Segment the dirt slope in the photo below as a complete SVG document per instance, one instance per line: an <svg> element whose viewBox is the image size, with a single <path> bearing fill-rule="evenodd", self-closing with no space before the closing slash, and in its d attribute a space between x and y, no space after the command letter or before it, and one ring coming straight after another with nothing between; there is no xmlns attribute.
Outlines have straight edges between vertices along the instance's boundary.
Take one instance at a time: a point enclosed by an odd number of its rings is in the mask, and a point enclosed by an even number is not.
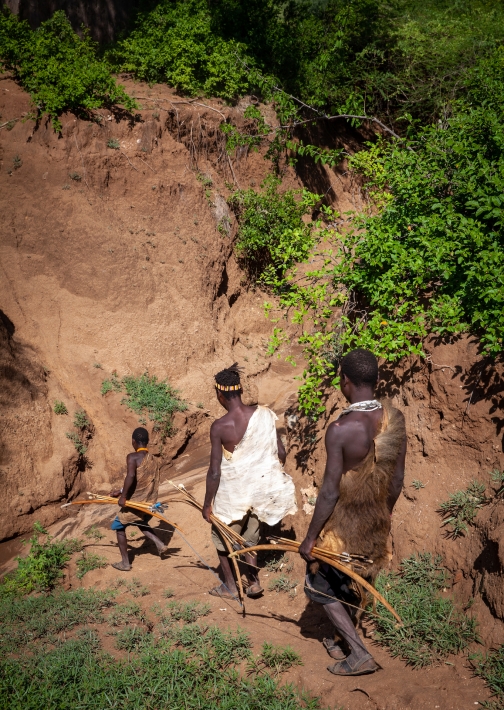
<svg viewBox="0 0 504 710"><path fill-rule="evenodd" d="M4 511L0 525L0 540L29 532L35 519L50 524L63 514L59 504L83 489L104 490L120 476L131 433L139 419L121 405L118 393L100 394L102 380L116 370L119 376L149 371L179 387L190 408L176 417L177 435L163 444L155 442L163 467L163 479L192 470L202 472L208 460L207 431L218 410L212 387L212 373L236 360L245 367L247 399L272 405L289 444L288 469L297 483L300 512L292 522L298 537L305 533L311 509L307 499L315 494L324 471L323 433L342 402L339 393L328 392L326 416L316 426L298 418L295 405L301 361L293 345L299 368L265 356L265 344L272 326L263 316L264 293L245 289L243 276L233 254L234 223L224 201L233 186L258 186L269 168L260 154L242 154L230 164L215 129L225 115L240 121L246 104L231 109L216 102L185 102L163 86L153 89L130 82L128 88L144 106L135 120L103 111L100 123L64 116L61 138L48 125L18 120L10 131L0 130L0 309L0 376L1 380L0 457ZM489 484L488 470L503 467L503 372L480 358L475 342L465 338L450 345L428 344L429 362L410 361L395 369L382 368L381 392L404 411L410 436L405 487L393 517L394 562L419 549L441 553L453 575L454 593L466 602L473 595L485 645L504 642L504 584L504 504L493 502L480 511L475 524L464 538L448 540L440 526L439 503L475 478ZM432 707L443 686L446 690L446 707L469 707L471 694L448 698L469 677L462 661L455 667L430 670L420 682L418 673L404 676L397 685L397 699L387 700L388 675L354 685L378 692L377 701L345 688L347 707ZM302 164L297 176L291 168L284 174L287 186L301 186L301 177L320 192L332 184L337 207L343 212L358 198L342 177L319 168L310 176ZM29 99L7 76L0 79L1 122L21 118L29 109ZM66 434L73 431L73 414L83 408L91 422L86 461L80 460ZM280 616L289 610L280 597L270 609L278 617L278 634L288 633ZM304 642L322 622L312 620L309 633L289 621L293 637ZM317 644L311 667L317 673L326 660ZM53 411L54 399L64 400L70 414L57 416ZM301 595L294 604L297 615L310 614ZM198 541L204 533L196 521L188 523ZM386 658L387 667L398 673L403 666ZM174 563L171 585L182 568ZM426 487L415 491L413 480L421 480ZM271 626L269 615L256 630ZM19 550L8 542L8 556ZM432 684L433 695L426 695L425 686ZM106 144L118 140L119 149Z"/></svg>

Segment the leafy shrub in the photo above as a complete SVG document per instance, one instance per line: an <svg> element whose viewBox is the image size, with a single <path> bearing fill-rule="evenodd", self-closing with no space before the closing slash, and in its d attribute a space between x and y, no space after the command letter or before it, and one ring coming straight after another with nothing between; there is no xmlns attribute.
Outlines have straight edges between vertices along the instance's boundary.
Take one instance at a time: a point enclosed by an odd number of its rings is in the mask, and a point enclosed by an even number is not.
<svg viewBox="0 0 504 710"><path fill-rule="evenodd" d="M87 447L84 445L79 436L76 432L66 432L65 436L73 443L76 450L80 456L84 456L87 451Z"/></svg>
<svg viewBox="0 0 504 710"><path fill-rule="evenodd" d="M111 377L106 379L102 382L101 391L102 397L106 394L111 391L120 392L122 389L122 383L115 374L112 374Z"/></svg>
<svg viewBox="0 0 504 710"><path fill-rule="evenodd" d="M237 58L237 53L245 48L234 40L224 40L213 31L210 12L205 0L190 0L186 2L174 2L163 0L152 10L139 13L135 28L129 36L119 41L113 50L108 53L107 57L117 71L133 72L137 78L149 82L168 83L181 92L192 95L203 94L221 97L230 101L248 92L249 85L247 69L241 65Z"/></svg>
<svg viewBox="0 0 504 710"><path fill-rule="evenodd" d="M467 524L472 524L480 507L486 502L485 489L485 485L473 480L466 490L460 490L450 495L448 500L440 504L439 510L443 517L443 522L441 526L450 525L449 533L450 537L455 538L464 534L467 530Z"/></svg>
<svg viewBox="0 0 504 710"><path fill-rule="evenodd" d="M81 557L77 559L77 571L76 575L78 579L82 579L88 572L97 569L106 567L108 563L106 558L97 554L88 552L83 552Z"/></svg>
<svg viewBox="0 0 504 710"><path fill-rule="evenodd" d="M120 144L119 140L115 139L109 139L107 142L107 147L111 148L112 149L118 149L120 148Z"/></svg>
<svg viewBox="0 0 504 710"><path fill-rule="evenodd" d="M76 428L83 430L90 427L90 421L88 420L86 412L83 410L79 410L75 412L74 417L73 423Z"/></svg>
<svg viewBox="0 0 504 710"><path fill-rule="evenodd" d="M295 264L306 260L315 242L311 227L303 222L303 216L309 213L320 197L306 190L300 191L289 190L283 193L277 192L281 181L273 176L269 176L262 185L264 192L257 192L252 188L235 192L228 201L237 216L239 223L238 239L236 245L237 253L252 279L260 282L278 292L285 288L283 279L287 271ZM295 199L297 195L301 196L299 200Z"/></svg>
<svg viewBox="0 0 504 710"><path fill-rule="evenodd" d="M31 550L27 556L15 558L18 564L17 570L6 575L0 585L0 598L10 595L19 595L28 594L33 591L41 591L53 588L63 575L62 569L69 560L72 553L82 549L82 543L75 539L61 540L54 540L41 525L35 525L34 529L35 533L30 539ZM40 540L39 536L47 536Z"/></svg>
<svg viewBox="0 0 504 710"><path fill-rule="evenodd" d="M120 402L138 414L146 413L164 438L172 433L172 422L173 414L178 411L186 411L187 405L178 396L178 391L171 386L167 380L158 380L156 376L145 373L141 377L128 376L124 377L122 382L127 395Z"/></svg>
<svg viewBox="0 0 504 710"><path fill-rule="evenodd" d="M374 638L380 643L388 647L393 657L399 657L416 668L429 665L445 658L450 654L459 652L478 639L476 632L477 621L456 608L452 599L441 596L441 591L447 583L447 576L439 556L433 558L430 553L421 553L403 560L398 572L381 572L376 581L376 588L399 614L404 625L399 626L391 613L381 608L376 622L377 632Z"/></svg>
<svg viewBox="0 0 504 710"><path fill-rule="evenodd" d="M469 656L475 674L484 679L492 692L496 696L496 700L489 703L479 703L490 710L502 710L504 707L504 645L501 645L498 649L493 649L487 654L477 653Z"/></svg>
<svg viewBox="0 0 504 710"><path fill-rule="evenodd" d="M0 60L3 67L12 71L21 84L30 94L33 102L41 113L49 115L56 129L62 129L58 117L65 110L89 112L94 109L119 103L131 111L136 105L121 86L112 78L108 64L97 57L95 45L85 30L81 39L73 30L63 11L56 11L52 18L42 23L36 30L32 30L26 21L20 19L5 8L0 13Z"/></svg>
<svg viewBox="0 0 504 710"><path fill-rule="evenodd" d="M501 497L504 493L504 472L497 469L490 472L490 476L492 481L497 484L497 489L498 490L494 491L495 497Z"/></svg>
<svg viewBox="0 0 504 710"><path fill-rule="evenodd" d="M55 400L54 403L53 410L55 414L59 415L63 415L68 414L68 410L66 406L63 402L59 400Z"/></svg>

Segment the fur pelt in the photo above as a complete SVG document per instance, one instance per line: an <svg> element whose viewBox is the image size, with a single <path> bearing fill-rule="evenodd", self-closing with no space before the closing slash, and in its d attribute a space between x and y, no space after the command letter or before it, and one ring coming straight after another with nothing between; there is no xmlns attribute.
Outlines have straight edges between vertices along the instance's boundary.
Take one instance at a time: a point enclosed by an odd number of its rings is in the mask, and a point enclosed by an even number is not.
<svg viewBox="0 0 504 710"><path fill-rule="evenodd" d="M369 579L374 580L380 569L384 567L391 558L391 551L388 544L391 522L391 518L387 504L389 489L405 435L405 426L403 414L386 401L382 401L383 415L381 431L376 437L367 456L359 467L344 474L340 486L340 496L332 514L326 524L319 547L338 553L347 552L351 554L359 554L373 560L373 564L367 566L364 573L358 572Z"/></svg>

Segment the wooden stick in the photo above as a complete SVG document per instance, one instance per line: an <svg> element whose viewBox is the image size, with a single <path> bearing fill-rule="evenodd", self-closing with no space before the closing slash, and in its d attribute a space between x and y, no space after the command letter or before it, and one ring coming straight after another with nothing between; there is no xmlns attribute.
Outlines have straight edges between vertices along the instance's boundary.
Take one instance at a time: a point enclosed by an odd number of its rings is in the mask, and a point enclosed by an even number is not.
<svg viewBox="0 0 504 710"><path fill-rule="evenodd" d="M403 625L402 620L392 607L376 589L372 585L351 569L333 559L325 556L319 552L314 551L318 548L313 548L312 553L313 557L336 568L353 579L360 585L366 589L389 610L401 625ZM246 549L246 552L254 552L260 550L267 550L271 551L272 545L257 545ZM281 550L293 552L295 551L299 553L299 549L291 545L279 544L274 547ZM234 557L245 552L241 550L230 553L230 557Z"/></svg>

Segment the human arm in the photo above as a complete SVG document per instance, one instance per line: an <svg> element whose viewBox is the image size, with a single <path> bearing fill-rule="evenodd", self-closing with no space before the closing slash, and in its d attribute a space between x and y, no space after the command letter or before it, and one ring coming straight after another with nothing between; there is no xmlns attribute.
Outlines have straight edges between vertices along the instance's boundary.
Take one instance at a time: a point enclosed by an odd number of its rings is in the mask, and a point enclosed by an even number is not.
<svg viewBox="0 0 504 710"><path fill-rule="evenodd" d="M136 477L137 465L136 457L134 453L132 453L127 455L127 474L125 478L123 486L122 491L118 500L118 504L120 507L124 507L128 498L129 492L134 482Z"/></svg>
<svg viewBox="0 0 504 710"><path fill-rule="evenodd" d="M211 427L210 432L211 450L210 463L206 479L206 489L204 503L202 513L204 519L210 523L210 516L212 512L212 503L219 486L221 473L222 449L222 443L219 426L218 422L214 422Z"/></svg>
<svg viewBox="0 0 504 710"><path fill-rule="evenodd" d="M402 490L405 470L405 460L407 448L407 438L405 433L393 475L391 479L387 501L387 505L390 513L392 514L393 509L398 498Z"/></svg>
<svg viewBox="0 0 504 710"><path fill-rule="evenodd" d="M339 497L340 484L343 471L343 456L344 432L337 424L333 423L328 428L325 439L327 458L323 482L316 503L314 512L306 536L299 549L301 556L307 561L314 561L311 553L317 538L334 509Z"/></svg>
<svg viewBox="0 0 504 710"><path fill-rule="evenodd" d="M277 432L278 457L283 466L285 463L287 454L283 443L280 434Z"/></svg>

